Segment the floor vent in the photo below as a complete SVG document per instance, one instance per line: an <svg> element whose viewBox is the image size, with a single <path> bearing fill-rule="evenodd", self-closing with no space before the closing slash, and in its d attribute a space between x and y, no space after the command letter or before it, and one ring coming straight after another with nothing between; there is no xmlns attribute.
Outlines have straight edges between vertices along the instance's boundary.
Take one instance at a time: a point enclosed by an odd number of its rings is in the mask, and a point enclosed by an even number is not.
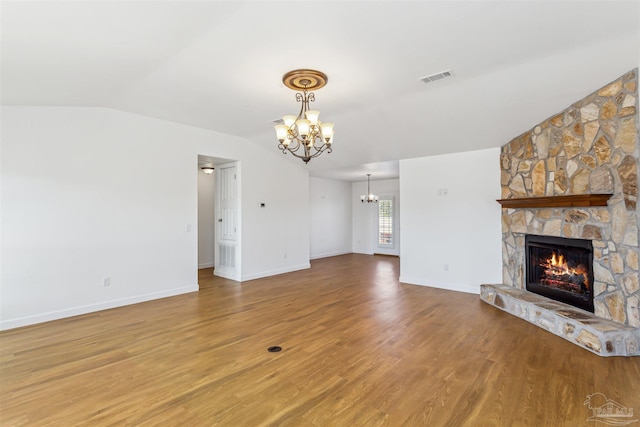
<svg viewBox="0 0 640 427"><path fill-rule="evenodd" d="M444 71L427 76L421 78L419 79L425 83L428 83L446 78L453 76L453 74L451 70L448 70Z"/></svg>

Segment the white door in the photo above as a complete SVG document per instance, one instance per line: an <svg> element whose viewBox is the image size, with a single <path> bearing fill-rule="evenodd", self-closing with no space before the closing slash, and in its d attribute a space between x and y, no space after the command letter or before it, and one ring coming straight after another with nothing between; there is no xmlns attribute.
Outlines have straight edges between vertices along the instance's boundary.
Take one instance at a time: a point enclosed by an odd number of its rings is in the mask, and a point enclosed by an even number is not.
<svg viewBox="0 0 640 427"><path fill-rule="evenodd" d="M398 222L398 207L395 196L380 196L379 201L376 205L376 219L374 220L375 228L375 235L374 239L375 249L374 253L392 255L399 255L398 233L399 229Z"/></svg>
<svg viewBox="0 0 640 427"><path fill-rule="evenodd" d="M220 165L216 170L216 209L217 215L216 240L216 267L213 273L219 276L240 281L240 271L239 206L238 163Z"/></svg>

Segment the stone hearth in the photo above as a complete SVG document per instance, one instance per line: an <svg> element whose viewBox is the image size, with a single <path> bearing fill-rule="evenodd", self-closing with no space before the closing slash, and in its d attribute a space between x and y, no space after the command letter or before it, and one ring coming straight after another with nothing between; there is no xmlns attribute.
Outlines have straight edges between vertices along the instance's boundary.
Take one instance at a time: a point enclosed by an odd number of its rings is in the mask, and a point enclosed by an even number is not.
<svg viewBox="0 0 640 427"><path fill-rule="evenodd" d="M520 290L510 286L502 285L491 285L483 284L481 288L481 299L485 302L542 328L600 356L640 356L640 329L621 325L616 322L598 317L593 314L527 291Z"/></svg>
<svg viewBox="0 0 640 427"><path fill-rule="evenodd" d="M616 333L636 337L640 324L640 289L639 206L637 202L639 145L638 140L638 69L629 72L529 130L503 146L500 159L502 197L501 202L511 199L566 199L582 196L611 194L605 206L552 205L528 207L515 204L502 208L503 282L506 287L483 288L483 301L494 304L495 298L504 302L505 309L600 355L637 355L638 342L630 339L629 344L618 344ZM549 300L532 300L525 293L525 265L524 242L526 234L591 240L593 245L593 274L594 314ZM565 313L584 313L585 320L578 323L576 315L569 319ZM574 330L570 334L564 329L570 320ZM521 315L526 310L526 318Z"/></svg>

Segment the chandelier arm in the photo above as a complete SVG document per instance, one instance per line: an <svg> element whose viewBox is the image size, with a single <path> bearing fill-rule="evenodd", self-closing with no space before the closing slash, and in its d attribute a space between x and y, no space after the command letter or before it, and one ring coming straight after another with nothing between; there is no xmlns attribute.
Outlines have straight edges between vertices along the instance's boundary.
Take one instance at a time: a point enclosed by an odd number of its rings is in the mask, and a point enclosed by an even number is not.
<svg viewBox="0 0 640 427"><path fill-rule="evenodd" d="M288 134L290 137L289 139L293 141L298 141L300 140L297 127L294 123L289 130Z"/></svg>
<svg viewBox="0 0 640 427"><path fill-rule="evenodd" d="M319 150L312 154L305 149L305 154L298 154L297 152L299 148L291 151L288 147L284 147L280 148L285 155L288 151L292 155L297 158L303 159L309 159L314 158L318 156L324 152L331 153L333 147L326 145Z"/></svg>
<svg viewBox="0 0 640 427"><path fill-rule="evenodd" d="M313 153L315 154L318 150L318 148L313 144L305 144L305 151L309 156L311 153L313 148Z"/></svg>
<svg viewBox="0 0 640 427"><path fill-rule="evenodd" d="M312 145L316 150L322 147L323 143L319 146L316 144L318 141L322 142L322 138L319 134L319 130L314 126L312 126L312 134L313 136L312 141Z"/></svg>
<svg viewBox="0 0 640 427"><path fill-rule="evenodd" d="M317 155L325 150L325 146L319 146L321 147L313 146L314 150L314 156Z"/></svg>
<svg viewBox="0 0 640 427"><path fill-rule="evenodd" d="M324 152L331 153L332 151L332 147L325 144L325 145L318 150L311 156L309 157L313 158L318 156Z"/></svg>
<svg viewBox="0 0 640 427"><path fill-rule="evenodd" d="M299 119L306 119L305 114L309 109L309 101L314 102L315 98L314 94L304 90L301 92L296 93L296 101L301 103L301 107L298 116Z"/></svg>
<svg viewBox="0 0 640 427"><path fill-rule="evenodd" d="M290 138L289 141L290 141L288 145L281 143L278 144L278 148L284 153L287 151L294 152L298 150L300 146L300 141L296 138Z"/></svg>
<svg viewBox="0 0 640 427"><path fill-rule="evenodd" d="M297 116L297 120L298 119L304 118L304 114L307 109L308 109L308 105L305 109L305 107L307 103L305 99L305 97L303 93L296 93L296 101L300 103L301 103L300 110Z"/></svg>

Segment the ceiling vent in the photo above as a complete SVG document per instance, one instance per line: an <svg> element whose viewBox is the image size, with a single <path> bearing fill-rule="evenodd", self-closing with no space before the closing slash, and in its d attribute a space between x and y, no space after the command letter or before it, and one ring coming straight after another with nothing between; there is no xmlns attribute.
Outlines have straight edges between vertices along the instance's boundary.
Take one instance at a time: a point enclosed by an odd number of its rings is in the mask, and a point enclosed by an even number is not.
<svg viewBox="0 0 640 427"><path fill-rule="evenodd" d="M451 70L448 70L444 71L427 76L421 78L419 79L425 83L428 83L446 78L453 76L453 74Z"/></svg>

